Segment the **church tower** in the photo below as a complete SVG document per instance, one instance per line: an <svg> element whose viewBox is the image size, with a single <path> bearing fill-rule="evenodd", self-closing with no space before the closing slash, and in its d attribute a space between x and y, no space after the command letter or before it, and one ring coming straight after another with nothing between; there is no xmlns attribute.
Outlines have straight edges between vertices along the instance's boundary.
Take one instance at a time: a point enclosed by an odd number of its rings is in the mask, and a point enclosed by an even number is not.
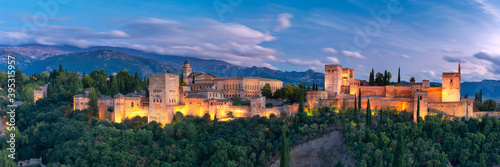
<svg viewBox="0 0 500 167"><path fill-rule="evenodd" d="M192 68L191 68L187 58L187 57L186 55L186 59L182 68L182 73L184 77L184 80L185 82L188 77L192 72Z"/></svg>

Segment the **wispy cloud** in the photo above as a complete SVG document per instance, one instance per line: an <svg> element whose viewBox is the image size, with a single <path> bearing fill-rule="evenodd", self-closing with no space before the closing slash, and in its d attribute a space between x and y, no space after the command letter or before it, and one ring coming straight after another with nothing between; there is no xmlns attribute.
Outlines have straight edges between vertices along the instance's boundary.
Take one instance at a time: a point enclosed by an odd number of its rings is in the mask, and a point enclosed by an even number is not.
<svg viewBox="0 0 500 167"><path fill-rule="evenodd" d="M352 59L362 60L366 60L368 59L364 56L360 54L362 53L359 52L347 51L342 51L342 54L346 57Z"/></svg>
<svg viewBox="0 0 500 167"><path fill-rule="evenodd" d="M338 51L332 48L324 48L323 47L322 52L332 54L337 54L338 52Z"/></svg>
<svg viewBox="0 0 500 167"><path fill-rule="evenodd" d="M280 31L291 27L292 25L290 19L293 18L293 15L288 13L281 13L283 14L279 14L277 20L279 24L275 29L275 31Z"/></svg>
<svg viewBox="0 0 500 167"><path fill-rule="evenodd" d="M498 53L494 53L487 51L481 51L475 54L474 55L475 58L480 59L486 61L490 63L490 65L489 69L490 69L492 73L499 74L500 74L500 54Z"/></svg>
<svg viewBox="0 0 500 167"><path fill-rule="evenodd" d="M464 62L461 58L457 57L447 56L445 56L443 57L445 61L450 62Z"/></svg>

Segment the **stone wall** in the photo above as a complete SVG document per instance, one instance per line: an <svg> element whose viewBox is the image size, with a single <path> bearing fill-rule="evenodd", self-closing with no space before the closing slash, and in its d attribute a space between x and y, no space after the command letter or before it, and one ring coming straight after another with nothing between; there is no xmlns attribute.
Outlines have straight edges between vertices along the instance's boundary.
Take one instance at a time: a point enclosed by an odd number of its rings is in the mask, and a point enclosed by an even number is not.
<svg viewBox="0 0 500 167"><path fill-rule="evenodd" d="M473 112L474 117L483 117L487 115L491 117L495 117L500 118L500 111L489 111L487 112Z"/></svg>
<svg viewBox="0 0 500 167"><path fill-rule="evenodd" d="M466 106L465 108L465 103L461 102L429 102L428 105L429 112L441 114L449 116L464 117L466 116L466 110L465 112Z"/></svg>
<svg viewBox="0 0 500 167"><path fill-rule="evenodd" d="M441 102L442 100L442 87L423 87L422 89L423 91L427 91L428 93L428 98L429 102Z"/></svg>

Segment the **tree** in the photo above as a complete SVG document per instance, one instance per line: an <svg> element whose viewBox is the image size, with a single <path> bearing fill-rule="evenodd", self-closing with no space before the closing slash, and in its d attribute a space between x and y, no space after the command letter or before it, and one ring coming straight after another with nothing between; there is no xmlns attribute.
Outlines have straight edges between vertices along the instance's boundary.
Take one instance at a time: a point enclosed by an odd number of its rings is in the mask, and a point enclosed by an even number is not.
<svg viewBox="0 0 500 167"><path fill-rule="evenodd" d="M346 99L345 98L343 99L342 110L344 110L346 109Z"/></svg>
<svg viewBox="0 0 500 167"><path fill-rule="evenodd" d="M375 81L374 77L375 73L374 74L374 70L373 67L371 73L370 71L369 84L370 86L374 86Z"/></svg>
<svg viewBox="0 0 500 167"><path fill-rule="evenodd" d="M99 116L98 99L96 92L94 88L91 88L89 94L89 99L90 99L88 103L88 111L89 119L94 118L98 118Z"/></svg>
<svg viewBox="0 0 500 167"><path fill-rule="evenodd" d="M417 123L421 122L420 121L420 97L421 96L417 97L417 104L416 119Z"/></svg>
<svg viewBox="0 0 500 167"><path fill-rule="evenodd" d="M379 72L376 74L376 77L375 82L376 82L378 86L384 86L385 84L384 78L384 74L383 74Z"/></svg>
<svg viewBox="0 0 500 167"><path fill-rule="evenodd" d="M466 96L465 94L464 98L468 98L468 94L466 92Z"/></svg>
<svg viewBox="0 0 500 167"><path fill-rule="evenodd" d="M402 82L401 81L400 72L400 66L398 69L398 83Z"/></svg>
<svg viewBox="0 0 500 167"><path fill-rule="evenodd" d="M299 112L304 112L305 111L304 107L305 109L304 105L304 101L302 98L299 103L299 105L298 112L301 113Z"/></svg>
<svg viewBox="0 0 500 167"><path fill-rule="evenodd" d="M396 149L394 155L392 166L395 167L403 167L404 165L405 149L405 147L403 137L403 133L401 130L398 134L397 144L396 145Z"/></svg>
<svg viewBox="0 0 500 167"><path fill-rule="evenodd" d="M483 103L481 102L483 102L482 97L482 89L480 89L479 98L479 102Z"/></svg>
<svg viewBox="0 0 500 167"><path fill-rule="evenodd" d="M492 99L488 99L490 100L486 100L481 106L481 110L484 111L496 111L498 110L497 105L497 103Z"/></svg>
<svg viewBox="0 0 500 167"><path fill-rule="evenodd" d="M366 112L366 123L367 127L371 127L372 125L372 114L370 106L370 101L368 97Z"/></svg>
<svg viewBox="0 0 500 167"><path fill-rule="evenodd" d="M410 83L415 83L415 78L413 77L410 78Z"/></svg>
<svg viewBox="0 0 500 167"><path fill-rule="evenodd" d="M391 72L387 72L387 80L386 84L388 84L392 81L390 81L392 77L392 76Z"/></svg>
<svg viewBox="0 0 500 167"><path fill-rule="evenodd" d="M188 83L184 82L184 76L182 72L181 73L179 81L180 86L186 86L187 84Z"/></svg>
<svg viewBox="0 0 500 167"><path fill-rule="evenodd" d="M196 83L195 82L195 75L196 74L192 73L192 84Z"/></svg>
<svg viewBox="0 0 500 167"><path fill-rule="evenodd" d="M318 86L318 84L316 82L315 89L317 91L319 91Z"/></svg>
<svg viewBox="0 0 500 167"><path fill-rule="evenodd" d="M263 96L264 96L269 99L272 98L272 91L270 86L271 85L267 83L261 90L262 97Z"/></svg>
<svg viewBox="0 0 500 167"><path fill-rule="evenodd" d="M354 101L355 99L354 104L354 113L353 111L354 115L354 118L356 118L357 112L357 98L355 93L355 96Z"/></svg>
<svg viewBox="0 0 500 167"><path fill-rule="evenodd" d="M281 156L280 163L280 167L289 167L290 165L290 161L289 163L290 157L290 151L288 139L286 134L288 130L286 122L283 126L282 130L281 143L281 148L280 152Z"/></svg>
<svg viewBox="0 0 500 167"><path fill-rule="evenodd" d="M358 110L361 111L361 106L362 98L361 100L362 94L361 95L361 90L359 87L358 94Z"/></svg>
<svg viewBox="0 0 500 167"><path fill-rule="evenodd" d="M486 167L486 164L485 159L483 154L480 155L480 160L479 167Z"/></svg>

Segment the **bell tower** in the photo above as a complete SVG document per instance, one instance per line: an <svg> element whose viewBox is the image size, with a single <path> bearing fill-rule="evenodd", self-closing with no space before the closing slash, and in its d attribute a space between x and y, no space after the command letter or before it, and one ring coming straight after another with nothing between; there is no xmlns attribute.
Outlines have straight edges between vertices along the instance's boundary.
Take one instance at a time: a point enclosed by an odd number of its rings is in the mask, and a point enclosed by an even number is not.
<svg viewBox="0 0 500 167"><path fill-rule="evenodd" d="M184 63L184 64L182 68L182 72L184 79L185 83L186 82L186 78L192 73L192 68L191 68L187 58L187 55Z"/></svg>

